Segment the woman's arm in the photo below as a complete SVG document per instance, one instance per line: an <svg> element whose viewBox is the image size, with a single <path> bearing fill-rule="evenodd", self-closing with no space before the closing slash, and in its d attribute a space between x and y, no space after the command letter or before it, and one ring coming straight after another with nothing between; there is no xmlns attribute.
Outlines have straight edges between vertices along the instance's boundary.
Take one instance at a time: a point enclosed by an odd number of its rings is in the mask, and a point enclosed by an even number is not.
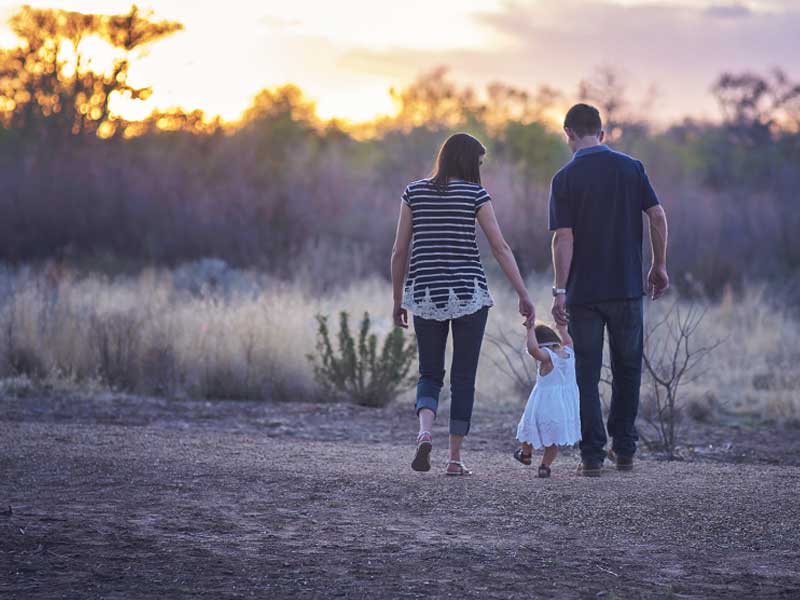
<svg viewBox="0 0 800 600"><path fill-rule="evenodd" d="M535 329L532 324L527 329L527 349L529 354L537 360L543 363L547 363L551 362L551 358L548 352L541 348L538 344L535 334Z"/></svg>
<svg viewBox="0 0 800 600"><path fill-rule="evenodd" d="M489 242L494 256L517 293L519 298L519 313L526 318L526 325L535 322L535 308L529 296L510 247L504 238L499 225L491 202L487 202L478 210L477 219Z"/></svg>
<svg viewBox="0 0 800 600"><path fill-rule="evenodd" d="M408 323L407 311L402 306L403 288L408 267L409 251L412 235L412 214L409 206L403 201L401 207L391 259L391 274L393 290L393 320L396 327L408 328Z"/></svg>

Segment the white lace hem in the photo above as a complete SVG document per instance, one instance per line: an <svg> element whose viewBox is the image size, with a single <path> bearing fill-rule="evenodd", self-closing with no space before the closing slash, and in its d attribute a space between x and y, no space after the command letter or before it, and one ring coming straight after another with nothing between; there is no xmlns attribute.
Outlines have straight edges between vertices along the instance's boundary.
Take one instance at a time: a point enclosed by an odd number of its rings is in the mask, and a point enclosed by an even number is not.
<svg viewBox="0 0 800 600"><path fill-rule="evenodd" d="M466 300L460 300L451 287L447 302L439 306L431 300L430 288L426 288L424 299L415 302L413 290L413 280L408 281L404 289L402 306L420 318L439 321L449 320L472 314L485 307L490 307L494 305L494 301L489 291L480 287L479 282L475 278L474 283L474 291L472 297Z"/></svg>
<svg viewBox="0 0 800 600"><path fill-rule="evenodd" d="M540 423L536 424L526 423L518 427L517 436L518 441L531 444L535 449L539 449L553 445L562 446L571 446L581 440L580 427L579 421L570 424L558 423Z"/></svg>

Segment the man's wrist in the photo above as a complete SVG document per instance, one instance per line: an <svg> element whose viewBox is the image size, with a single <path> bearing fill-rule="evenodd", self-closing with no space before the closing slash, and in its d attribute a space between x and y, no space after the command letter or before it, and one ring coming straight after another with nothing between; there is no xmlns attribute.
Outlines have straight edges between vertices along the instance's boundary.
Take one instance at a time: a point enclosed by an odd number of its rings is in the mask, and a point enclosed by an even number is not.
<svg viewBox="0 0 800 600"><path fill-rule="evenodd" d="M566 295L567 291L565 288L559 287L554 285L552 288L552 293L553 297L557 297L562 295Z"/></svg>

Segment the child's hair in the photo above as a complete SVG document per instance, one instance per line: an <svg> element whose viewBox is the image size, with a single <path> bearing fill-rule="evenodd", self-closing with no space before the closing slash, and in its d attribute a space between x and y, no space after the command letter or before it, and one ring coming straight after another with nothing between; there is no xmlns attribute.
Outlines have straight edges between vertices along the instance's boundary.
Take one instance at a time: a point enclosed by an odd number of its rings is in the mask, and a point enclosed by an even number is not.
<svg viewBox="0 0 800 600"><path fill-rule="evenodd" d="M540 346L553 344L562 345L562 341L559 335L553 329L546 325L542 324L535 325L534 331L537 342Z"/></svg>

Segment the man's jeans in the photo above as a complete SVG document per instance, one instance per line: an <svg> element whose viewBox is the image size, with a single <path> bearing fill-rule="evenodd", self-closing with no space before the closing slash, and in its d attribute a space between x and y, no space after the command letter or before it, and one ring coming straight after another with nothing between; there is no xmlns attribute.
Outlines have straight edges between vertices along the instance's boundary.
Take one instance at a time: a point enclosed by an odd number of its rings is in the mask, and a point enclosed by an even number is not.
<svg viewBox="0 0 800 600"><path fill-rule="evenodd" d="M613 383L610 410L607 423L608 433L612 438L612 448L618 456L631 457L635 454L638 437L635 426L639 402L643 354L643 302L641 298L569 306L569 332L574 342L577 382L580 393L580 410L582 437L580 445L582 460L589 462L603 462L605 456L606 432L604 427L598 386L601 374L603 355L604 329L608 327L611 366Z"/></svg>
<svg viewBox="0 0 800 600"><path fill-rule="evenodd" d="M425 407L436 413L438 409L439 395L444 381L445 371L444 367L447 338L452 323L453 334L453 351L450 380L451 387L450 434L468 435L474 401L475 381L481 346L488 315L488 306L477 312L447 321L438 321L414 317L414 326L418 344L420 378L417 387L416 412Z"/></svg>

